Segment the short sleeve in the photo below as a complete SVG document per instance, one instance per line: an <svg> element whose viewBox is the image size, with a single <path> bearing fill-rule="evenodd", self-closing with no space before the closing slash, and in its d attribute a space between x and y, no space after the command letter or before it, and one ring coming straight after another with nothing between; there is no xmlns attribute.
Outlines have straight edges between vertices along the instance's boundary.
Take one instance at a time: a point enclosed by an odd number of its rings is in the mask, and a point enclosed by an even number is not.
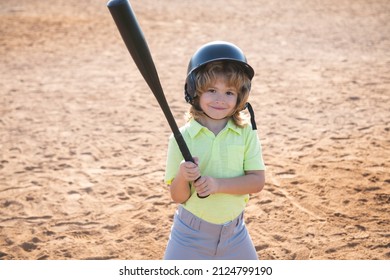
<svg viewBox="0 0 390 280"><path fill-rule="evenodd" d="M166 184L170 185L175 177L176 175L181 162L183 159L183 157L178 146L173 134L169 137L166 165L165 177L164 179Z"/></svg>
<svg viewBox="0 0 390 280"><path fill-rule="evenodd" d="M265 170L265 165L263 159L262 152L262 148L257 132L257 130L254 130L250 129L250 130L246 129L245 133L247 133L246 138L245 148L244 165L244 171L255 170Z"/></svg>

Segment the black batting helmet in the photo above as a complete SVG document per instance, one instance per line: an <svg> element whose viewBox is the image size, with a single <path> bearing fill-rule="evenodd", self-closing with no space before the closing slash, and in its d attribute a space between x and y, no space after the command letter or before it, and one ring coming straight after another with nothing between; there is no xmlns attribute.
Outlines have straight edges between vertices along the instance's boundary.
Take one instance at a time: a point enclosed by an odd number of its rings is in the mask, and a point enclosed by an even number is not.
<svg viewBox="0 0 390 280"><path fill-rule="evenodd" d="M188 67L187 72L187 76L185 84L185 98L187 102L192 103L193 98L196 97L196 93L195 74L200 68L208 63L216 61L230 61L235 62L242 66L243 70L251 81L254 75L254 71L252 67L247 63L247 60L242 50L235 45L231 43L223 41L213 41L202 46L195 52L190 61Z"/></svg>

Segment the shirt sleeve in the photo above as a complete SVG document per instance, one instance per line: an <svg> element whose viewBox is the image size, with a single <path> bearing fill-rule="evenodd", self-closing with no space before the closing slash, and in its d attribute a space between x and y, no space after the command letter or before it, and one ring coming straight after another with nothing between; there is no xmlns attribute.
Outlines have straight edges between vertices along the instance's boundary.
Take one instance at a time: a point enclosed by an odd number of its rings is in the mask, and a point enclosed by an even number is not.
<svg viewBox="0 0 390 280"><path fill-rule="evenodd" d="M183 158L177 143L173 135L173 133L169 138L167 154L166 167L165 177L164 179L166 184L170 185L175 177L178 171L179 166Z"/></svg>
<svg viewBox="0 0 390 280"><path fill-rule="evenodd" d="M255 170L265 170L265 166L262 154L262 148L257 132L257 130L252 130L250 127L250 130L247 130L247 134L245 146L244 165L244 171Z"/></svg>

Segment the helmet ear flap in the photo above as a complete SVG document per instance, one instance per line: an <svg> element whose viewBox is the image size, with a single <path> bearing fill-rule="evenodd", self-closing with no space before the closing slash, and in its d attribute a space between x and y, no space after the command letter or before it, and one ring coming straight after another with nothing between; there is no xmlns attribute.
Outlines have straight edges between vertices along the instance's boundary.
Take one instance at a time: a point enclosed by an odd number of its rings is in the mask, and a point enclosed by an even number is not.
<svg viewBox="0 0 390 280"><path fill-rule="evenodd" d="M251 81L248 85L247 90L249 93L251 90Z"/></svg>
<svg viewBox="0 0 390 280"><path fill-rule="evenodd" d="M192 104L193 100L196 96L196 88L195 75L193 70L187 77L186 82L184 88L185 98L186 102Z"/></svg>

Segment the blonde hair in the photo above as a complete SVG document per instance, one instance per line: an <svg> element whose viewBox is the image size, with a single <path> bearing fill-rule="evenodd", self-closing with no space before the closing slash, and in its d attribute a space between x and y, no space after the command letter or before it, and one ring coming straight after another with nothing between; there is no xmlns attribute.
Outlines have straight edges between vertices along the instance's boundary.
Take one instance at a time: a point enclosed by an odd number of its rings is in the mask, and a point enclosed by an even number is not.
<svg viewBox="0 0 390 280"><path fill-rule="evenodd" d="M196 96L193 100L189 111L187 114L187 120L193 119L198 120L205 115L199 104L199 98L217 79L221 74L225 79L229 87L233 87L238 93L236 106L233 112L230 116L235 124L240 127L244 127L248 123L248 119L247 115L241 112L245 107L248 100L250 90L251 82L249 78L240 65L231 61L215 61L207 64L197 72L195 76Z"/></svg>

